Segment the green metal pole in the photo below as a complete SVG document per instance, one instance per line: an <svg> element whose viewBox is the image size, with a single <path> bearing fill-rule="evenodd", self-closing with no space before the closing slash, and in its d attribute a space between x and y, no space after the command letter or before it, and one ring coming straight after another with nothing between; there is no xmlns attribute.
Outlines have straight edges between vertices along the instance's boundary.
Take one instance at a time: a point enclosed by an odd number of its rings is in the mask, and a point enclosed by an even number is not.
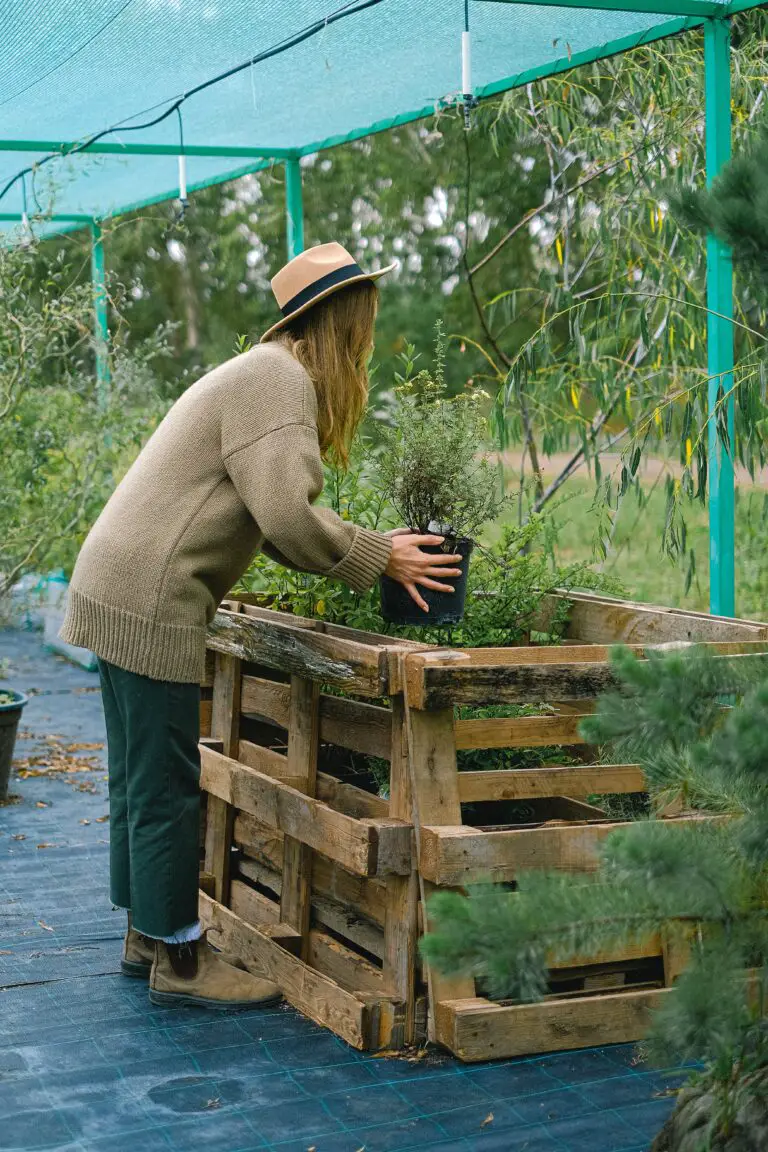
<svg viewBox="0 0 768 1152"><path fill-rule="evenodd" d="M100 407L106 407L107 395L110 379L108 352L108 343L109 339L104 251L101 227L97 221L91 220L92 243L91 262L94 308L94 328L96 359L97 390Z"/></svg>
<svg viewBox="0 0 768 1152"><path fill-rule="evenodd" d="M302 183L300 163L296 157L286 161L285 166L286 191L287 237L287 251L289 260L304 250L304 229Z"/></svg>
<svg viewBox="0 0 768 1152"><path fill-rule="evenodd" d="M733 282L730 249L712 234L707 239L708 377L708 449L710 562L710 610L714 615L735 615L735 488L733 455L734 433L733 369L734 365ZM726 19L709 20L704 27L705 79L706 172L708 186L729 158L731 141L730 78L730 26Z"/></svg>

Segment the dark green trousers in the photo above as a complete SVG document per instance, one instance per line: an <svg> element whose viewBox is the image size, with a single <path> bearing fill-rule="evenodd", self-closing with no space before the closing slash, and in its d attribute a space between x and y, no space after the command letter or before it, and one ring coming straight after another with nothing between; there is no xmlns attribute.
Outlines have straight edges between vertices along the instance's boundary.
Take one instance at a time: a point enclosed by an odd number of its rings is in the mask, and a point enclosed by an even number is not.
<svg viewBox="0 0 768 1152"><path fill-rule="evenodd" d="M199 685L158 681L135 674L99 660L108 745L110 816L110 893L113 904L131 910L135 929L154 938L169 937L197 920L200 828Z"/></svg>

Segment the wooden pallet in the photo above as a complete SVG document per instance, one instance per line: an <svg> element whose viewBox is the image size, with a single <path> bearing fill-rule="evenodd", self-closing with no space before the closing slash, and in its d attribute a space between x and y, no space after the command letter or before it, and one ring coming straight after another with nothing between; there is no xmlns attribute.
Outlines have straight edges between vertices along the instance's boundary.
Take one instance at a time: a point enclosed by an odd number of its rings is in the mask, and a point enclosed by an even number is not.
<svg viewBox="0 0 768 1152"><path fill-rule="evenodd" d="M685 959L683 950L662 940L551 970L550 995L540 1004L497 1003L481 996L471 978L449 978L420 966L417 946L428 898L438 888L460 889L478 877L508 883L529 867L585 871L596 868L599 845L616 825L586 799L597 794L642 792L645 781L638 765L597 763L579 734L579 721L594 708L595 697L613 683L608 646L622 640L642 653L647 645L705 642L724 658L768 653L768 626L574 594L566 639L561 646L447 651L230 602L218 612L209 632L209 649L209 732L202 751L202 786L207 795L205 870L213 875L213 895L201 893L201 914L217 940L277 982L293 1005L358 1048L401 1048L428 1035L466 1061L636 1039L645 1027L649 1011L670 988ZM460 772L459 756L467 750L563 748L563 765ZM347 769L349 758L374 757L389 763L389 800L357 784ZM538 715L457 719L458 709L522 703L542 706ZM477 819L477 812L502 802L524 805L526 819ZM542 604L542 628L559 601L551 596ZM669 818L695 823L701 817L690 813Z"/></svg>

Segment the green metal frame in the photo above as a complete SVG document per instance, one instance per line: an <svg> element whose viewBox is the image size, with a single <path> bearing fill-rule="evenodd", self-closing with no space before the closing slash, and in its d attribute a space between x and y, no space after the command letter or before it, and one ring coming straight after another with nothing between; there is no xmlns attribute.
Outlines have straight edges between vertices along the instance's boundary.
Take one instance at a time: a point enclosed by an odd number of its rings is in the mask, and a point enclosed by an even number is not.
<svg viewBox="0 0 768 1152"><path fill-rule="evenodd" d="M285 162L285 183L287 238L287 251L289 260L304 250L304 228L302 178L300 165L298 159L293 158Z"/></svg>
<svg viewBox="0 0 768 1152"><path fill-rule="evenodd" d="M100 405L106 407L110 377L108 349L109 338L105 265L103 239L100 224L92 219L90 223L92 241L91 254L91 267L94 307L94 329L96 365L97 389Z"/></svg>
<svg viewBox="0 0 768 1152"><path fill-rule="evenodd" d="M539 6L547 6L635 13L666 14L676 16L691 16L704 18L721 17L727 6L714 0L481 0L485 2L512 4L529 4Z"/></svg>
<svg viewBox="0 0 768 1152"><path fill-rule="evenodd" d="M708 457L710 568L710 610L713 614L731 616L735 614L735 487L733 455L734 429L733 369L734 363L733 290L732 263L729 248L711 234L707 240L708 377ZM704 28L706 165L707 183L711 183L731 155L731 127L730 28L727 20L712 20Z"/></svg>
<svg viewBox="0 0 768 1152"><path fill-rule="evenodd" d="M58 153L64 156L79 152L92 154L154 156L177 156L180 146L171 144L123 143L100 141L89 146L87 140L76 142L21 140L0 140L0 152L42 152L47 154ZM184 144L185 156L209 157L260 158L281 160L297 156L296 150L287 149L236 146L192 145Z"/></svg>

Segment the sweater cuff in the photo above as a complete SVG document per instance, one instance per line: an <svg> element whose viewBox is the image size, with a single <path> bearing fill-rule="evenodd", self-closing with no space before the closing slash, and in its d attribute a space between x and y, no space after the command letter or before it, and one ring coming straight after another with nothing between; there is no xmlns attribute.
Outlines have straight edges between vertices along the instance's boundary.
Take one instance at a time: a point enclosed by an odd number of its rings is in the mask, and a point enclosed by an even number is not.
<svg viewBox="0 0 768 1152"><path fill-rule="evenodd" d="M344 558L330 571L329 576L343 581L355 592L362 592L370 588L384 572L387 566L392 548L391 538L377 532L358 527L351 547Z"/></svg>

